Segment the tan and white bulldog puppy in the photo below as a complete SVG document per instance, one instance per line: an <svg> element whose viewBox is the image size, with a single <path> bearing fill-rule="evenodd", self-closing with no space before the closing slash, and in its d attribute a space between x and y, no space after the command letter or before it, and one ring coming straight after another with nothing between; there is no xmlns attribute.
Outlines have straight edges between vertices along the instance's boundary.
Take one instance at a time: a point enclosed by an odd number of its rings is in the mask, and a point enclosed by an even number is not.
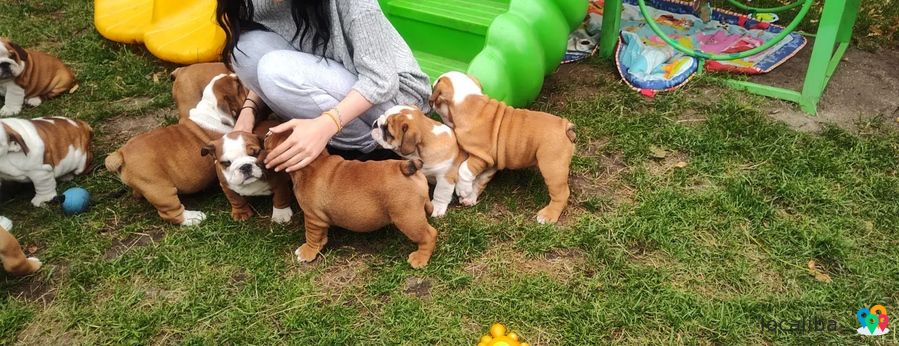
<svg viewBox="0 0 899 346"><path fill-rule="evenodd" d="M312 262L327 242L327 233L330 226L336 226L356 232L369 232L394 224L401 232L418 245L418 249L409 255L407 262L414 268L421 268L427 264L436 246L437 232L428 222L427 215L433 212L433 206L429 200L427 179L419 170L422 165L421 160L400 160L366 161L346 160L338 155L331 155L325 150L321 155L304 168L290 173L296 198L304 214L306 242L294 252L300 262ZM264 148L274 148L288 138L292 131L269 135L264 142ZM260 156L263 161L267 151Z"/></svg>
<svg viewBox="0 0 899 346"><path fill-rule="evenodd" d="M202 156L211 155L218 167L217 171L219 182L232 207L232 220L239 221L247 220L254 214L245 197L252 196L273 196L273 208L272 221L278 223L289 223L294 213L290 205L294 199L289 176L286 172L276 172L270 169L266 169L259 157L263 149L264 137L271 128L277 126L280 122L273 120L268 120L258 123L253 133L238 131L232 132L204 146L201 152Z"/></svg>
<svg viewBox="0 0 899 346"><path fill-rule="evenodd" d="M68 180L86 171L92 162L92 128L85 122L61 117L47 118L24 119L12 118L0 119L0 181L9 181L34 184L36 193L31 202L36 208L56 196L57 179Z"/></svg>
<svg viewBox="0 0 899 346"><path fill-rule="evenodd" d="M234 123L247 92L234 74L222 74L214 78L205 89L202 100L190 112L189 119L181 119L178 124L155 130L136 136L106 158L105 165L110 172L118 174L124 183L132 188L135 198L144 198L154 206L162 218L170 223L188 226L200 224L207 216L202 212L185 210L177 194L196 193L214 185L217 180L215 165L211 157L200 157L201 149L208 143L233 131ZM232 102L218 103L222 94L237 95Z"/></svg>
<svg viewBox="0 0 899 346"><path fill-rule="evenodd" d="M179 120L189 118L191 109L195 108L202 98L205 90L209 85L213 78L222 74L230 74L230 72L224 63L199 63L177 68L170 75L170 79L173 81L172 92L173 99L178 109ZM228 98L235 96L224 93L219 96L218 104L223 104L231 102Z"/></svg>
<svg viewBox="0 0 899 346"><path fill-rule="evenodd" d="M547 113L514 108L483 94L481 86L476 78L459 72L448 72L438 78L434 85L434 90L429 100L432 107L437 110L446 124L454 128L460 147L469 154L469 158L460 166L456 192L460 197L477 198L478 189L474 181L482 179L484 174L492 175L496 170L538 167L549 190L551 202L536 215L539 223L555 223L567 205L570 192L568 182L569 167L574 152L575 128L568 120Z"/></svg>
<svg viewBox="0 0 899 346"><path fill-rule="evenodd" d="M423 163L422 172L428 179L429 183L435 185L432 201L434 209L430 217L440 217L445 215L448 206L451 201L457 178L459 166L469 155L460 149L455 136L451 128L424 115L418 107L414 106L396 106L389 109L374 122L371 135L384 149L390 149L407 159L421 159ZM459 200L464 204L470 201Z"/></svg>
<svg viewBox="0 0 899 346"><path fill-rule="evenodd" d="M31 274L39 270L42 265L41 261L34 257L26 257L18 241L10 233L13 225L10 220L0 215L0 259L6 272L17 276L21 276Z"/></svg>
<svg viewBox="0 0 899 346"><path fill-rule="evenodd" d="M35 107L41 104L44 100L55 97L70 90L75 83L74 73L58 59L45 53L25 49L6 38L0 38L0 96L5 95L5 104L0 110L0 116L10 116L20 113L24 104Z"/></svg>

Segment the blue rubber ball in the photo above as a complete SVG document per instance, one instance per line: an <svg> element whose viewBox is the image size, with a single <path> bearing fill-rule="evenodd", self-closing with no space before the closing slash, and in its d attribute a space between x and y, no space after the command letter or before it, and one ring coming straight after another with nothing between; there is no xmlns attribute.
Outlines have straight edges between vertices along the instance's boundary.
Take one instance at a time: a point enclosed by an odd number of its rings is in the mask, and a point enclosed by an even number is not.
<svg viewBox="0 0 899 346"><path fill-rule="evenodd" d="M77 214L86 211L90 205L90 193L84 189L79 187L67 189L63 194L64 198L61 204L62 210L68 214Z"/></svg>

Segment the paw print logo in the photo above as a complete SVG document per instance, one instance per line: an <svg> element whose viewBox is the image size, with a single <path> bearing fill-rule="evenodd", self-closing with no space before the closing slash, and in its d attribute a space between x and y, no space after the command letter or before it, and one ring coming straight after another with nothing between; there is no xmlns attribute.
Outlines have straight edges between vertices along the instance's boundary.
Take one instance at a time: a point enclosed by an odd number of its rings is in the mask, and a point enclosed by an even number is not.
<svg viewBox="0 0 899 346"><path fill-rule="evenodd" d="M495 324L491 327L490 334L492 334L483 336L477 346L529 346L529 343L522 343L518 341L519 338L517 334L513 332L506 335L505 327L501 324Z"/></svg>

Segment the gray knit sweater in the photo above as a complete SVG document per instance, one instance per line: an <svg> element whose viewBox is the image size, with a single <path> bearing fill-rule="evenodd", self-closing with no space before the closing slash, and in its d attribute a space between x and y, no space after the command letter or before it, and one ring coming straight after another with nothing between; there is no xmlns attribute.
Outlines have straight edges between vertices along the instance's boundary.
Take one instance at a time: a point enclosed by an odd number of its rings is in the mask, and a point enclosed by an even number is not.
<svg viewBox="0 0 899 346"><path fill-rule="evenodd" d="M428 102L431 91L429 77L422 72L409 47L383 14L376 0L326 0L330 15L331 35L325 57L342 63L345 68L359 77L353 88L373 104L378 104L395 99L398 104L414 104L427 113L431 111ZM252 0L254 7L254 20L289 41L293 38L297 28L290 11L290 0L277 3L272 0ZM310 34L302 43L298 38L290 43L301 52L312 53Z"/></svg>

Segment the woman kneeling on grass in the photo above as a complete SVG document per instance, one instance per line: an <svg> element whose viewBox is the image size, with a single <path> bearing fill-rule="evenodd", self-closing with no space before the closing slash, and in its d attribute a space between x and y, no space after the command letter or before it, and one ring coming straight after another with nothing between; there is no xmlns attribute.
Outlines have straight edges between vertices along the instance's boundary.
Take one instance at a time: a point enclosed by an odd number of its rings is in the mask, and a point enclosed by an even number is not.
<svg viewBox="0 0 899 346"><path fill-rule="evenodd" d="M279 133L292 129L293 133L287 141L272 150L266 161L267 167L290 172L303 167L316 158L327 145L338 150L359 152L370 159L378 144L370 136L371 124L390 107L402 104L413 104L430 113L428 101L431 90L428 76L421 71L408 46L382 13L376 0L218 0L217 21L227 34L222 58L250 90L234 130L251 131L257 118L266 106L281 117L289 120L271 131Z"/></svg>

